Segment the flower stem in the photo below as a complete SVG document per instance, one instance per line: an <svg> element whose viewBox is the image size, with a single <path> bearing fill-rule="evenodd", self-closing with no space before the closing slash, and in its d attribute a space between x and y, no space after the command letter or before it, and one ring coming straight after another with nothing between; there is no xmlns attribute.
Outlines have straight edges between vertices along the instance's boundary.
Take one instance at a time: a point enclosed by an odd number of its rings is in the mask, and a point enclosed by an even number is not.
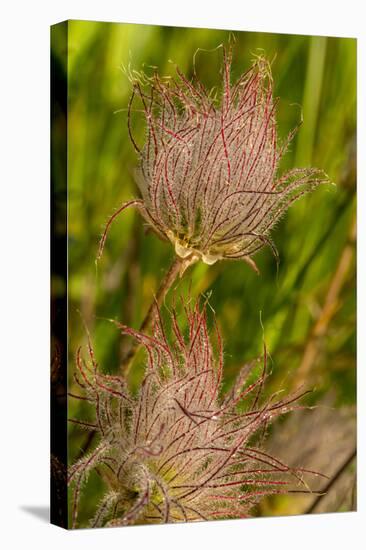
<svg viewBox="0 0 366 550"><path fill-rule="evenodd" d="M157 304L161 306L167 293L174 283L179 273L182 275L186 268L194 262L192 258L182 259L176 256L173 262L163 278L156 294L155 299L151 304L143 321L140 327L140 331L143 332L148 329L152 319L155 305ZM133 360L140 346L135 340L126 351L122 359L120 368L123 376L127 377L133 362ZM94 430L89 432L89 435L86 441L77 457L77 461L88 451L94 440L97 432Z"/></svg>
<svg viewBox="0 0 366 550"><path fill-rule="evenodd" d="M167 293L174 283L179 273L183 271L185 261L176 256L173 262L164 277L158 289L153 302L152 302L140 327L140 332L145 332L149 327L151 323L156 305L159 307L161 306ZM129 348L122 359L121 366L122 375L127 376L132 365L133 360L140 346L140 345L136 340L131 343Z"/></svg>

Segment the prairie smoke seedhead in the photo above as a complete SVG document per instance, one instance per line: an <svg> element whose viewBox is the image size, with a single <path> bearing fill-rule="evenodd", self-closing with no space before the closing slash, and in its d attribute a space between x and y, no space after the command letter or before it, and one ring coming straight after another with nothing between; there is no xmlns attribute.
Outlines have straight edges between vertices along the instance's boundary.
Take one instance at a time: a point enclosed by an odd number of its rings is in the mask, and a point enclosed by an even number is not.
<svg viewBox="0 0 366 550"><path fill-rule="evenodd" d="M178 256L185 259L185 267L201 258L208 265L224 258L245 260L257 271L252 256L265 245L269 245L276 255L276 250L269 236L270 230L290 205L304 194L328 180L323 172L313 168L292 169L281 176L277 175L279 163L296 131L292 131L282 145L278 144L276 126L276 101L273 97L272 80L269 62L262 57L257 58L252 67L233 84L230 80L231 54L224 51L223 66L223 87L221 97L215 99L196 78L191 81L177 68L177 79L164 79L155 74L151 79L142 74L139 79L133 78L133 92L130 100L128 121L131 140L140 158L140 166L137 179L142 198L125 204L110 220L101 241L100 252L103 248L107 231L111 221L127 206L136 205L145 219L161 237L172 242ZM139 98L146 121L146 142L140 150L131 132L131 114L135 98Z"/></svg>
<svg viewBox="0 0 366 550"><path fill-rule="evenodd" d="M258 435L274 418L291 410L300 394L276 400L274 396L269 402L261 404L261 392L266 374L266 352L262 374L255 382L248 383L249 365L243 369L230 391L225 396L220 396L223 364L221 338L216 328L217 344L214 349L208 334L205 309L186 310L188 322L188 336L179 328L175 311L171 317L172 337L168 339L157 310L152 337L118 324L122 332L134 336L146 347L148 360L145 375L137 397L130 394L122 377L104 375L99 371L89 342L89 361L84 361L79 350L77 357L76 383L87 393L85 398L94 408L95 422L73 421L84 428L96 430L100 439L95 448L69 468L68 480L74 486L73 527L76 526L81 491L90 471L96 468L106 483L105 493L90 523L93 527L145 523L178 522L227 518L240 518L248 516L252 507L265 495L292 492L309 492L302 476L310 471L299 469L292 469L263 450ZM305 489L294 488L299 482Z"/></svg>

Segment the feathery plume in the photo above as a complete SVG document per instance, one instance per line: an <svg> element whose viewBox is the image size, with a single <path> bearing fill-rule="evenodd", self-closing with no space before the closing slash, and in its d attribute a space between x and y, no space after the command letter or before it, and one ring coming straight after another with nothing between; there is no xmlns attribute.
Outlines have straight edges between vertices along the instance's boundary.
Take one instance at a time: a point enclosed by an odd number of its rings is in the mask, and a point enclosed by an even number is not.
<svg viewBox="0 0 366 550"><path fill-rule="evenodd" d="M148 358L145 375L137 396L130 395L124 377L101 374L89 340L89 359L84 361L80 349L77 354L75 380L85 394L84 398L93 408L96 420L92 422L75 421L82 429L95 430L99 437L96 447L69 468L68 479L73 488L73 527L77 526L79 502L83 487L92 469L97 469L105 482L105 493L90 523L91 527L148 523L178 522L248 517L254 505L266 495L310 491L302 476L316 473L299 468L293 469L264 451L260 435L275 418L292 410L301 393L279 399L276 395L263 404L261 394L266 376L267 353L264 349L262 374L255 380L247 380L254 363L244 367L230 391L221 396L223 353L220 332L215 324L215 345L209 335L205 309L197 305L191 309L185 308L189 334L180 329L175 310L171 314L170 328L163 323L158 309L156 309L152 336L146 335L116 322L121 332L134 337L145 346ZM167 327L171 332L171 338L167 336Z"/></svg>
<svg viewBox="0 0 366 550"><path fill-rule="evenodd" d="M282 144L278 143L276 120L277 99L273 99L273 84L269 62L263 57L258 57L252 66L235 83L231 83L231 51L223 50L223 82L221 96L213 98L196 76L190 81L177 67L177 77L167 79L155 74L150 78L143 74L132 74L133 90L128 109L128 127L132 143L140 159L137 181L142 197L124 204L110 219L100 242L99 257L102 253L110 223L128 206L136 206L144 218L161 238L171 241L178 256L185 259L184 268L199 259L210 265L221 259L242 259L258 271L252 256L267 244L277 258L277 251L270 237L270 231L290 205L306 193L328 180L322 171L312 168L292 169L279 177L278 172L279 163L297 129L293 130ZM131 114L137 98L146 121L146 140L141 149L131 133Z"/></svg>

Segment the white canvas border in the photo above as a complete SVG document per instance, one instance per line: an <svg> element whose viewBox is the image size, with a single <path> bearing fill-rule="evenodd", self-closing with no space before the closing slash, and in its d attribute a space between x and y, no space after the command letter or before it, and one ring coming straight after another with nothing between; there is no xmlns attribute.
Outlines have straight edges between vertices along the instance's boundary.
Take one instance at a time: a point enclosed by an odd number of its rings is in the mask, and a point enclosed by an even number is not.
<svg viewBox="0 0 366 550"><path fill-rule="evenodd" d="M4 548L89 548L111 547L138 548L223 548L229 545L233 547L282 548L358 548L364 536L365 504L365 476L362 465L365 461L365 337L365 283L366 279L365 252L365 160L366 156L365 113L365 36L361 2L350 0L346 2L305 0L307 2L277 1L246 2L230 0L215 2L209 0L176 2L139 0L135 2L66 0L46 3L35 0L31 2L14 1L2 7L1 64L1 229L2 244L1 295L2 386L1 399L2 438L1 447L2 497L0 501L2 526L0 538L5 541ZM67 533L26 512L24 507L43 507L48 504L49 400L48 362L49 296L49 25L68 18L290 33L357 37L359 70L358 145L359 164L358 181L358 321L359 501L357 513L261 519L196 524L85 531Z"/></svg>

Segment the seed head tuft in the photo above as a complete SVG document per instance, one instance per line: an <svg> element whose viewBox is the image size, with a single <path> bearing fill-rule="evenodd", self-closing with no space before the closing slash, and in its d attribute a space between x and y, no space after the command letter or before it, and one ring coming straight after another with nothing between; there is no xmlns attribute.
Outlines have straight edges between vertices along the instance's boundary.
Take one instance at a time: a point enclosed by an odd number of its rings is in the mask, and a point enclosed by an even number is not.
<svg viewBox="0 0 366 550"><path fill-rule="evenodd" d="M99 436L94 450L83 456L69 468L68 479L73 488L73 527L76 527L80 496L91 470L96 469L105 483L105 493L90 523L92 527L144 523L178 522L248 517L253 507L265 495L294 492L309 492L303 477L309 471L302 469L293 469L264 451L261 444L263 432L275 418L292 410L301 393L280 399L274 397L262 404L262 389L266 376L267 355L264 349L262 374L256 379L248 380L253 364L244 367L230 391L221 396L223 353L220 334L216 326L214 344L208 333L205 308L186 309L187 335L179 326L176 312L172 312L169 326L163 324L158 309L156 311L153 334L149 336L117 323L122 332L136 338L145 346L148 358L145 375L138 394L132 396L123 377L101 374L89 341L89 359L84 361L80 349L77 355L75 379L92 409L95 420L90 422L74 421L82 428L95 430ZM167 338L167 328L173 334Z"/></svg>
<svg viewBox="0 0 366 550"><path fill-rule="evenodd" d="M235 83L231 82L231 52L224 49L222 73L223 81L221 94L213 96L195 76L190 80L177 68L176 78L165 78L155 74L149 78L144 75L132 76L133 90L129 105L128 121L131 139L140 159L137 181L143 199L127 203L136 205L145 219L162 238L171 241L178 256L185 259L184 267L199 260L211 265L221 259L244 259L254 270L258 270L252 256L267 244L277 257L277 251L270 237L270 231L290 205L306 193L328 180L322 171L311 168L292 169L279 177L278 172L279 164L297 130L292 131L283 143L278 143L276 120L277 99L273 98L273 85L270 64L264 57L257 57L254 63ZM131 117L136 101L140 101L137 111L142 111L146 122L146 141L140 149L131 131ZM106 239L103 234L101 250Z"/></svg>

